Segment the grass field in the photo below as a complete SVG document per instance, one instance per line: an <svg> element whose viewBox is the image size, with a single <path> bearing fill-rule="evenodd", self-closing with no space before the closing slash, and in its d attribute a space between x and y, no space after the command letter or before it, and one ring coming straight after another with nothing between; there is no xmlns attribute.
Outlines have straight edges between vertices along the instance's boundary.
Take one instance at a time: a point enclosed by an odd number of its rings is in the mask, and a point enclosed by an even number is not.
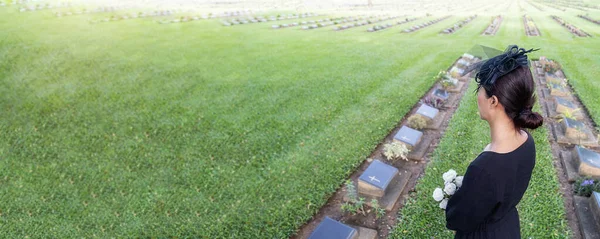
<svg viewBox="0 0 600 239"><path fill-rule="evenodd" d="M224 27L215 21L160 25L145 19L90 25L86 16L55 18L50 12L18 13L14 7L0 8L0 101L3 113L0 117L0 237L15 238L26 237L138 237L283 238L290 236L317 211L355 168L410 109L433 83L432 77L477 43L500 48L515 43L528 48L543 48L533 56L543 55L559 60L593 116L599 119L596 51L600 27L575 16L576 11L569 10L560 16L595 36L588 39L576 38L549 18L550 7L543 13L522 2L542 32L542 37L530 38L525 36L518 9L515 3L495 37L479 36L491 19L482 15L454 34L441 37L438 32L467 16L456 16L414 33L399 33L402 29L436 17L430 17L375 33L367 33L365 26L334 33L330 27L307 31L292 29L271 30L269 23ZM521 216L531 223L537 215L533 206L523 207ZM524 235L550 235L553 231L524 227ZM481 149L480 142L467 142L469 153ZM546 222L559 227L561 218L556 214ZM473 104L465 103L460 112L471 115ZM547 189L547 183L540 183L528 195ZM548 192L553 202L561 200L555 192ZM505 12L491 9L487 14L493 15ZM600 11L593 11L593 17L600 18Z"/></svg>

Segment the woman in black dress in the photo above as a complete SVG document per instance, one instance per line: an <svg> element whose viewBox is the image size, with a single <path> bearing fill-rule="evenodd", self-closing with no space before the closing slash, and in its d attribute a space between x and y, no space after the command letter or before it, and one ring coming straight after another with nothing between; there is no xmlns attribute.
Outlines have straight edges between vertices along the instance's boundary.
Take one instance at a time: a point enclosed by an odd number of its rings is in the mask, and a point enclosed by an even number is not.
<svg viewBox="0 0 600 239"><path fill-rule="evenodd" d="M534 93L534 84L526 53L530 52L512 45L503 53L480 64L476 79L478 85L477 98L478 108L481 119L487 121L490 127L491 142L484 150L469 166L465 174L461 188L451 197L446 208L447 228L456 231L455 238L496 238L507 239L520 238L520 230L519 217L516 207L527 189L535 163L536 152L533 137L524 128L535 129L542 125L543 117L539 114L531 111L536 99Z"/></svg>

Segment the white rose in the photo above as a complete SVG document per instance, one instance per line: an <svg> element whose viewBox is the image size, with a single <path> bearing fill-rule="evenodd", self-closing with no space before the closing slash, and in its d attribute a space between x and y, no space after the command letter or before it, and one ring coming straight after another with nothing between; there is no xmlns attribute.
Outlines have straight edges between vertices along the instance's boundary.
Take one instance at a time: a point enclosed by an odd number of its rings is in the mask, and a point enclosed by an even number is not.
<svg viewBox="0 0 600 239"><path fill-rule="evenodd" d="M445 182L445 183L449 183L453 181L456 178L457 174L455 170L451 169L449 171L443 174L443 178Z"/></svg>
<svg viewBox="0 0 600 239"><path fill-rule="evenodd" d="M460 188L462 186L463 178L465 177L461 176L459 176L455 178L455 182L457 187Z"/></svg>
<svg viewBox="0 0 600 239"><path fill-rule="evenodd" d="M433 196L434 200L439 202L440 201L443 199L444 199L444 195L442 189L440 188L436 188L433 193Z"/></svg>
<svg viewBox="0 0 600 239"><path fill-rule="evenodd" d="M440 208L445 209L446 209L448 203L448 199L444 199L440 202L439 206Z"/></svg>
<svg viewBox="0 0 600 239"><path fill-rule="evenodd" d="M444 192L447 194L451 196L452 195L455 193L457 188L455 184L453 183L449 183L445 185Z"/></svg>

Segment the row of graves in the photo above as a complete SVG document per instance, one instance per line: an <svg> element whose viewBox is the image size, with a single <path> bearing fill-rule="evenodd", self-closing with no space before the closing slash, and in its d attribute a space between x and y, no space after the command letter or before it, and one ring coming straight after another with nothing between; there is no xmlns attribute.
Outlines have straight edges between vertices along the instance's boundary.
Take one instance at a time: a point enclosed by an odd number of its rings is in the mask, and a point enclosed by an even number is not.
<svg viewBox="0 0 600 239"><path fill-rule="evenodd" d="M469 23L476 18L477 18L477 15L474 15L467 18L456 23L452 26L441 31L440 33L445 34L451 34L462 28L464 26Z"/></svg>
<svg viewBox="0 0 600 239"><path fill-rule="evenodd" d="M594 19L587 15L579 15L577 16L588 21L594 23L598 25L600 25L600 20L598 20Z"/></svg>
<svg viewBox="0 0 600 239"><path fill-rule="evenodd" d="M580 230L584 238L600 238L600 193L593 190L600 190L600 150L594 127L595 124L588 115L583 104L573 92L558 62L541 57L538 61L533 61L534 76L538 90L538 97L543 109L546 123L552 134L550 142L554 152L558 152L556 158L561 161L556 164L561 165L566 175L566 181L573 183L574 205Z"/></svg>
<svg viewBox="0 0 600 239"><path fill-rule="evenodd" d="M404 33L409 33L417 31L424 28L435 24L447 19L451 17L451 15L447 15L449 16L446 16L432 20L422 24L416 25L413 26L407 29L403 30Z"/></svg>
<svg viewBox="0 0 600 239"><path fill-rule="evenodd" d="M525 29L526 35L529 36L539 36L541 35L536 25L531 17L527 15L524 15L523 17L523 21Z"/></svg>
<svg viewBox="0 0 600 239"><path fill-rule="evenodd" d="M426 155L432 152L439 139L439 135L444 131L448 121L456 109L471 76L462 76L467 67L481 60L469 54L465 54L456 60L452 66L435 76L436 84L430 89L404 118L396 129L392 130L371 155L339 190L331 197L329 201L312 220L303 226L294 238L325 239L363 239L386 238L395 222L402 198L408 197L408 192L416 183L418 176L426 165Z"/></svg>
<svg viewBox="0 0 600 239"><path fill-rule="evenodd" d="M90 23L91 23L113 22L118 21L129 20L143 18L150 18L170 16L182 12L182 10L176 9L172 9L170 10L160 10L149 12L127 13L122 14L118 15L113 15L109 17L106 17L98 19L90 19Z"/></svg>
<svg viewBox="0 0 600 239"><path fill-rule="evenodd" d="M286 14L272 15L268 17L266 16L254 16L243 18L235 18L223 21L222 24L225 26L231 26L244 24L259 23L267 22L272 21L280 21L284 20L297 19L315 17L320 15L316 13L303 13L301 14Z"/></svg>
<svg viewBox="0 0 600 239"><path fill-rule="evenodd" d="M525 1L527 2L532 6L540 11L544 11L544 9L540 6L536 4L534 4L534 3L530 1Z"/></svg>
<svg viewBox="0 0 600 239"><path fill-rule="evenodd" d="M351 28L368 25L389 20L393 20L398 18L401 16L379 16L381 17L376 17L356 22L355 22L351 24L343 24L338 26L334 26L332 30L337 31L345 30Z"/></svg>
<svg viewBox="0 0 600 239"><path fill-rule="evenodd" d="M491 36L495 35L498 31L503 20L503 17L500 15L493 17L492 18L490 25L483 31L482 35L486 35Z"/></svg>
<svg viewBox="0 0 600 239"><path fill-rule="evenodd" d="M395 26L400 25L417 20L419 18L405 18L407 19L397 21L397 22L378 25L373 26L368 28L367 31L368 32L376 32L390 28Z"/></svg>
<svg viewBox="0 0 600 239"><path fill-rule="evenodd" d="M120 6L100 6L102 7L97 7L92 9L82 8L74 10L60 11L55 12L55 16L57 17L61 17L79 15L89 14L104 13L116 12L117 11L125 10L127 8Z"/></svg>
<svg viewBox="0 0 600 239"><path fill-rule="evenodd" d="M182 16L178 16L175 18L158 20L157 23L161 24L174 23L181 23L202 20L218 18L225 18L242 16L250 16L248 18L252 19L251 22L259 22L254 20L252 16L253 12L250 10L240 10L236 11L230 11L232 12L227 11L218 14L208 13L201 14L197 13L193 13L191 14L187 13ZM241 20L244 22L237 24L249 23L245 20ZM234 18L234 20L243 19L245 18ZM170 14L165 16L171 16Z"/></svg>
<svg viewBox="0 0 600 239"><path fill-rule="evenodd" d="M308 26L302 28L303 30L314 29L327 26L339 24L353 21L357 21L359 17L360 18L364 16L360 15L357 15L359 16L351 16L332 18L326 18L314 20L297 22L293 22L288 24L276 24L272 25L272 29L279 29L297 26Z"/></svg>
<svg viewBox="0 0 600 239"><path fill-rule="evenodd" d="M61 8L68 8L73 6L74 5L70 2L63 2L58 4L44 3L27 6L24 6L20 8L19 7L19 12L31 12L45 10Z"/></svg>
<svg viewBox="0 0 600 239"><path fill-rule="evenodd" d="M552 15L551 18L553 19L562 26L568 30L573 34L576 36L581 37L591 37L591 35L573 25L568 23L558 16Z"/></svg>

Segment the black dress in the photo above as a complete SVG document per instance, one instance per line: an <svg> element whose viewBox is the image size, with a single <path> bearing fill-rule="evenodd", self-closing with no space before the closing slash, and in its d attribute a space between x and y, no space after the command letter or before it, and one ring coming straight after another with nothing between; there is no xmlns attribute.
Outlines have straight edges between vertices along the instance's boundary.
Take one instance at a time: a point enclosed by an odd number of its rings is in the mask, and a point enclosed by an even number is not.
<svg viewBox="0 0 600 239"><path fill-rule="evenodd" d="M462 187L451 197L447 205L446 212L447 228L456 231L455 238L486 238L493 239L497 238L506 239L520 238L520 228L519 217L516 207L528 187L536 157L535 144L531 135L527 133L528 138L523 144L513 151L508 153L499 153L488 151L482 152L469 166L464 176Z"/></svg>

